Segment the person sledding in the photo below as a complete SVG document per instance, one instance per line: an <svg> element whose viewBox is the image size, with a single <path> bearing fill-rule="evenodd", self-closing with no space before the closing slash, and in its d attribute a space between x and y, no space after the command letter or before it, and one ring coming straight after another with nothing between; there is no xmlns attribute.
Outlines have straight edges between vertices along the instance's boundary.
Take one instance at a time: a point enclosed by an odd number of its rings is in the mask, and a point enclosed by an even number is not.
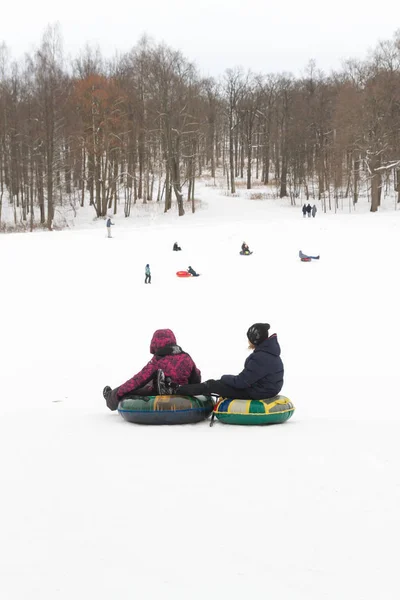
<svg viewBox="0 0 400 600"><path fill-rule="evenodd" d="M249 328L247 332L249 347L253 351L246 360L243 371L238 375L224 375L218 380L211 379L201 383L167 387L168 393L183 395L217 395L224 398L241 399L265 399L274 397L281 391L283 384L284 368L280 355L280 348L276 334L269 335L270 324L266 323L256 323Z"/></svg>
<svg viewBox="0 0 400 600"><path fill-rule="evenodd" d="M120 386L113 389L107 385L103 390L103 395L109 409L113 411L117 410L119 401L125 396L130 395L151 396L165 393L166 386L201 383L201 373L190 356L177 345L174 333L169 329L161 329L154 332L150 346L150 352L153 356L149 363L139 372Z"/></svg>
<svg viewBox="0 0 400 600"><path fill-rule="evenodd" d="M173 246L173 251L181 251L181 247L179 246L177 242L175 242Z"/></svg>
<svg viewBox="0 0 400 600"><path fill-rule="evenodd" d="M187 271L190 275L194 277L198 277L200 275L198 274L197 274L195 270L190 266L189 266L187 270Z"/></svg>
<svg viewBox="0 0 400 600"><path fill-rule="evenodd" d="M318 260L320 259L320 255L316 256L312 256L304 254L300 249L299 254L299 258L300 258L302 262L309 262L312 260Z"/></svg>
<svg viewBox="0 0 400 600"><path fill-rule="evenodd" d="M242 247L241 245L241 250L240 254L244 255L248 255L252 254L247 243L243 242Z"/></svg>

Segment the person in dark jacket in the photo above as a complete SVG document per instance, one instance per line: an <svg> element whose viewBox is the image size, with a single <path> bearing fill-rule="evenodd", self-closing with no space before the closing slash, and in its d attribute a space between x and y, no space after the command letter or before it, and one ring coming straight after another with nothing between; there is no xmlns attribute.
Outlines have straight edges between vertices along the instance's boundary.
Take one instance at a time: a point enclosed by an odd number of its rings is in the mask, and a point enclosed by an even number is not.
<svg viewBox="0 0 400 600"><path fill-rule="evenodd" d="M305 217L307 212L307 207L305 203L302 208L303 217Z"/></svg>
<svg viewBox="0 0 400 600"><path fill-rule="evenodd" d="M173 246L173 251L181 251L181 247L179 247L177 242L175 242Z"/></svg>
<svg viewBox="0 0 400 600"><path fill-rule="evenodd" d="M110 410L116 410L119 402L124 396L134 394L143 396L155 395L166 392L157 388L157 383L159 372L163 372L168 386L172 383L176 385L195 384L201 382L201 373L190 356L177 345L174 333L169 329L162 329L154 332L150 346L150 352L153 356L149 363L138 373L117 388L113 389L109 386L104 387L103 395Z"/></svg>
<svg viewBox="0 0 400 600"><path fill-rule="evenodd" d="M244 241L241 247L241 254L251 254L249 247Z"/></svg>
<svg viewBox="0 0 400 600"><path fill-rule="evenodd" d="M253 350L252 354L246 359L243 371L238 375L224 375L218 380L209 380L199 384L191 385L184 385L177 388L173 393L187 395L204 395L215 394L222 397L238 399L266 399L276 396L283 387L284 368L280 355L280 348L276 334L269 336L270 325L266 323L256 323L249 328L247 332L249 348Z"/></svg>
<svg viewBox="0 0 400 600"><path fill-rule="evenodd" d="M314 204L312 208L312 217L315 218L317 210L317 208L315 204Z"/></svg>
<svg viewBox="0 0 400 600"><path fill-rule="evenodd" d="M107 234L108 238L110 238L112 237L111 232L111 226L114 225L114 224L109 216L106 223L107 230Z"/></svg>
<svg viewBox="0 0 400 600"><path fill-rule="evenodd" d="M311 214L312 208L309 202L306 208L308 218L309 217L311 217Z"/></svg>
<svg viewBox="0 0 400 600"><path fill-rule="evenodd" d="M189 266L187 270L189 274L195 277L199 276L191 266Z"/></svg>

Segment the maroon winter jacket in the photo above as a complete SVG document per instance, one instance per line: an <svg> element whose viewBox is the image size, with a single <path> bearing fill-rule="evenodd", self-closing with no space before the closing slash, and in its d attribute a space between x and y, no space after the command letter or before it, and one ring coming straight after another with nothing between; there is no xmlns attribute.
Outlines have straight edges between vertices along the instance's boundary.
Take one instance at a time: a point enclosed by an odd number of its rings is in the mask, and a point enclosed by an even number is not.
<svg viewBox="0 0 400 600"><path fill-rule="evenodd" d="M176 339L174 333L169 329L162 329L154 332L150 346L150 353L154 355L148 364L138 373L119 387L117 394L119 398L134 390L142 387L148 383L154 375L158 369L162 369L166 377L170 377L173 383L180 385L184 385L190 383L201 383L201 374L191 357L180 348L176 343Z"/></svg>

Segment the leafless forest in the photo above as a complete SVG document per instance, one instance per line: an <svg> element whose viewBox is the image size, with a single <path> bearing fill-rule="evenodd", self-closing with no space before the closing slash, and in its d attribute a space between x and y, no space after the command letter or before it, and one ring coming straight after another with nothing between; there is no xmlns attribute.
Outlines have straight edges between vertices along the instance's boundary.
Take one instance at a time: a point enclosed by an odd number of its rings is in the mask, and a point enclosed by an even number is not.
<svg viewBox="0 0 400 600"><path fill-rule="evenodd" d="M212 178L222 173L230 194L235 194L237 182L243 180L248 190L257 184L273 184L280 197L288 196L294 205L298 197L320 199L323 210L336 210L344 197L356 205L362 181L367 186L371 212L377 211L384 194L396 192L400 203L400 31L389 41L383 42L363 61L347 61L340 72L322 74L311 61L300 79L288 74L262 74L247 72L239 68L229 69L217 80L202 77L198 69L177 50L143 39L127 54L110 61L104 60L99 52L88 47L73 62L64 60L58 27L48 27L38 49L19 63L11 60L6 45L0 46L0 225L4 203L13 207L15 225L21 223L28 229L40 224L51 229L56 206L90 204L98 217L123 211L127 218L134 203L160 202L167 212L174 201L180 216L195 208L196 179L206 174Z"/></svg>

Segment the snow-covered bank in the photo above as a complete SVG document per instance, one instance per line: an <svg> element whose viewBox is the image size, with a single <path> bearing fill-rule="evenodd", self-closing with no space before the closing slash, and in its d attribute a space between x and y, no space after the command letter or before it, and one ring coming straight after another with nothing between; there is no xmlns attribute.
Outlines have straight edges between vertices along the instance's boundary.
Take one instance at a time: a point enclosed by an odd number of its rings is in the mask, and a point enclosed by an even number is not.
<svg viewBox="0 0 400 600"><path fill-rule="evenodd" d="M2 315L0 433L2 487L0 519L0 595L8 600L44 600L80 598L201 599L222 597L278 600L397 599L399 591L395 566L400 482L397 471L399 408L397 285L400 213L322 215L304 220L300 212L278 202L224 197L211 187L201 191L208 208L181 219L164 214L147 226L147 220L117 220L112 240L106 240L105 225L59 232L0 236L3 293L0 302ZM279 336L286 373L283 392L292 399L297 409L291 421L281 426L251 428L202 424L178 427L143 427L130 425L106 409L101 393L104 384L119 385L148 361L150 336L157 327L172 327L182 347L191 353L205 379L240 370L247 355L246 330L255 321L268 321ZM191 265L202 274L198 279L179 280L174 273ZM320 262L304 264L297 259L298 250L322 255ZM144 286L144 264L151 263L152 285ZM238 256L244 239L255 253L250 257ZM173 241L178 241L184 251L172 253Z"/></svg>

